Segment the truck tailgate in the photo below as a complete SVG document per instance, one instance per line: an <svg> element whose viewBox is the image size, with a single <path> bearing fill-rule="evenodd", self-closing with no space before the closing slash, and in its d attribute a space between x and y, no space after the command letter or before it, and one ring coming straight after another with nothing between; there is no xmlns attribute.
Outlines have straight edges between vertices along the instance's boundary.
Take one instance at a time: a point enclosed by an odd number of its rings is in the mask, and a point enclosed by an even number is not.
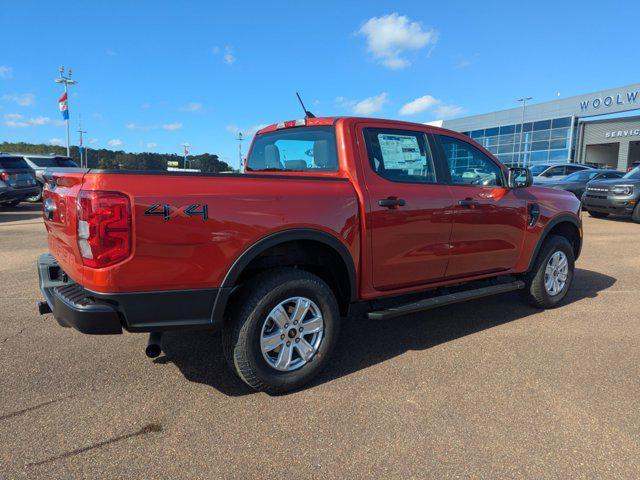
<svg viewBox="0 0 640 480"><path fill-rule="evenodd" d="M74 169L73 171L63 172L52 172L46 174L47 183L43 195L43 213L44 221L48 234L48 244L50 253L54 256L66 274L78 283L82 283L82 261L77 241L76 226L76 199L81 188L86 170Z"/></svg>

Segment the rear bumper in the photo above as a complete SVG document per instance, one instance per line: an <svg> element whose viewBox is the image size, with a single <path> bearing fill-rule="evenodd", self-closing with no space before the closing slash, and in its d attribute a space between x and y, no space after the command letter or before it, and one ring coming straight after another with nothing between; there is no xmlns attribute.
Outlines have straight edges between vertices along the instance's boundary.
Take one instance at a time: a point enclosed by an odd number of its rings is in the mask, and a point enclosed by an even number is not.
<svg viewBox="0 0 640 480"><path fill-rule="evenodd" d="M583 207L588 211L593 211L602 213L606 213L618 215L631 215L637 203L637 198L621 197L616 197L601 195L592 195L585 193L582 198Z"/></svg>
<svg viewBox="0 0 640 480"><path fill-rule="evenodd" d="M34 187L24 188L14 189L16 188L10 188L4 191L0 192L0 202L7 202L17 200L23 200L38 194L39 190L39 187L35 186Z"/></svg>
<svg viewBox="0 0 640 480"><path fill-rule="evenodd" d="M187 329L214 328L221 326L226 305L231 289L215 289L181 290L108 294L89 291L66 276L53 256L45 254L38 257L38 267L40 287L45 299L55 318L61 326L70 327L87 334L120 334L123 329L133 332L145 332Z"/></svg>

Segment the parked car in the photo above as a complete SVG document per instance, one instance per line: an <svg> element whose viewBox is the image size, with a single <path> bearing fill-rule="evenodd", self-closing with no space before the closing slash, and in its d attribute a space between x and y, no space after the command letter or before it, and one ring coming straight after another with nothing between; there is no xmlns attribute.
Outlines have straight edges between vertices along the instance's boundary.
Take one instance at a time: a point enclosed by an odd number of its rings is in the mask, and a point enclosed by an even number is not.
<svg viewBox="0 0 640 480"><path fill-rule="evenodd" d="M20 154L25 160L34 173L37 181L39 189L36 195L28 198L27 201L32 202L39 202L42 198L42 188L45 182L43 176L43 175L47 168L54 168L58 167L67 168L76 168L79 166L70 158L65 156L53 155L29 154Z"/></svg>
<svg viewBox="0 0 640 480"><path fill-rule="evenodd" d="M621 178L625 173L614 170L584 170L573 173L558 181L550 181L543 184L543 187L560 189L569 191L575 195L580 200L585 191L587 184L591 181L617 178Z"/></svg>
<svg viewBox="0 0 640 480"><path fill-rule="evenodd" d="M631 162L627 170L628 171L630 171L639 166L640 166L640 160Z"/></svg>
<svg viewBox="0 0 640 480"><path fill-rule="evenodd" d="M38 305L41 313L52 312L59 323L89 334L117 334L123 331L150 332L147 354L155 357L161 353L161 333L167 329L222 328L224 351L229 366L252 388L277 393L297 388L311 380L329 361L339 333L341 320L355 304L376 321L517 289L532 305L541 308L557 308L569 290L582 243L581 203L569 192L531 186L531 172L522 168L507 169L486 150L462 134L424 124L349 117L311 118L270 125L257 133L250 148L244 174L205 174L98 170L48 171L44 197L44 214L50 253L38 258L41 290L46 300ZM473 185L480 170L483 185ZM465 177L464 168L474 173Z"/></svg>
<svg viewBox="0 0 640 480"><path fill-rule="evenodd" d="M22 157L4 154L0 154L0 194L0 206L15 206L29 197L37 193L38 189L37 183L34 175L24 159Z"/></svg>
<svg viewBox="0 0 640 480"><path fill-rule="evenodd" d="M551 181L555 181L560 180L570 174L580 171L593 169L593 167L581 164L569 163L563 164L537 164L530 167L531 172L534 180L534 184L545 183Z"/></svg>
<svg viewBox="0 0 640 480"><path fill-rule="evenodd" d="M630 216L634 222L640 223L640 173L640 166L637 166L631 171L625 174L622 178L605 180L593 181L588 184L582 200L584 208L588 211L591 216L598 218L604 218L612 214Z"/></svg>

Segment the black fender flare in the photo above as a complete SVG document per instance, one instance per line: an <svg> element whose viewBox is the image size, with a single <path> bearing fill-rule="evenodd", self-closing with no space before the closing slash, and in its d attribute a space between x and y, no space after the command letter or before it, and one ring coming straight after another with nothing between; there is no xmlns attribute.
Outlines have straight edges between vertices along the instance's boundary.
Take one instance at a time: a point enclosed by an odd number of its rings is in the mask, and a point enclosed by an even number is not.
<svg viewBox="0 0 640 480"><path fill-rule="evenodd" d="M246 250L236 259L227 273L221 285L222 288L235 286L237 280L246 266L259 255L268 249L285 242L297 240L311 240L320 242L330 247L338 253L346 266L349 277L350 287L350 300L354 302L357 298L357 279L355 266L351 254L340 240L333 236L323 231L312 229L291 229L271 234L258 241Z"/></svg>
<svg viewBox="0 0 640 480"><path fill-rule="evenodd" d="M219 289L212 314L212 319L215 324L220 320L224 313L229 297L236 286L236 282L248 264L266 250L282 243L297 240L313 240L324 244L336 251L343 261L346 267L349 279L349 298L351 303L357 301L357 276L354 262L350 253L343 243L336 237L323 231L314 229L290 229L271 234L259 240L241 254L230 267Z"/></svg>
<svg viewBox="0 0 640 480"><path fill-rule="evenodd" d="M532 270L542 245L553 228L561 223L567 222L573 224L581 233L581 226L579 220L573 216L568 214L561 214L552 218L545 226L538 240L530 258L527 270L527 272ZM580 235L578 248L577 249L576 259L578 258L582 245L582 236Z"/></svg>

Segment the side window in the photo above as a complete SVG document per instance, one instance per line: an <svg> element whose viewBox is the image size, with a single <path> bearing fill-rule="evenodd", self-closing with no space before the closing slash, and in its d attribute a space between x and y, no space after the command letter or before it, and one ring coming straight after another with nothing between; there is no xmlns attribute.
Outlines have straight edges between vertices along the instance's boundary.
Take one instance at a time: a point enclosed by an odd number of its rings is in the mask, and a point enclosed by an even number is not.
<svg viewBox="0 0 640 480"><path fill-rule="evenodd" d="M543 175L543 176L548 177L560 176L565 175L565 167L561 166L557 166L559 167L554 167L548 170Z"/></svg>
<svg viewBox="0 0 640 480"><path fill-rule="evenodd" d="M364 134L367 151L371 167L377 174L391 181L415 183L436 183L436 176L432 154L426 141L424 133L411 131L374 128L364 128Z"/></svg>
<svg viewBox="0 0 640 480"><path fill-rule="evenodd" d="M441 135L440 138L450 170L452 183L462 185L497 186L503 186L503 178L502 171L499 166L486 155L475 147L464 141L451 137Z"/></svg>
<svg viewBox="0 0 640 480"><path fill-rule="evenodd" d="M568 173L572 173L578 171L582 171L586 170L582 167L578 166L567 166L567 171Z"/></svg>

